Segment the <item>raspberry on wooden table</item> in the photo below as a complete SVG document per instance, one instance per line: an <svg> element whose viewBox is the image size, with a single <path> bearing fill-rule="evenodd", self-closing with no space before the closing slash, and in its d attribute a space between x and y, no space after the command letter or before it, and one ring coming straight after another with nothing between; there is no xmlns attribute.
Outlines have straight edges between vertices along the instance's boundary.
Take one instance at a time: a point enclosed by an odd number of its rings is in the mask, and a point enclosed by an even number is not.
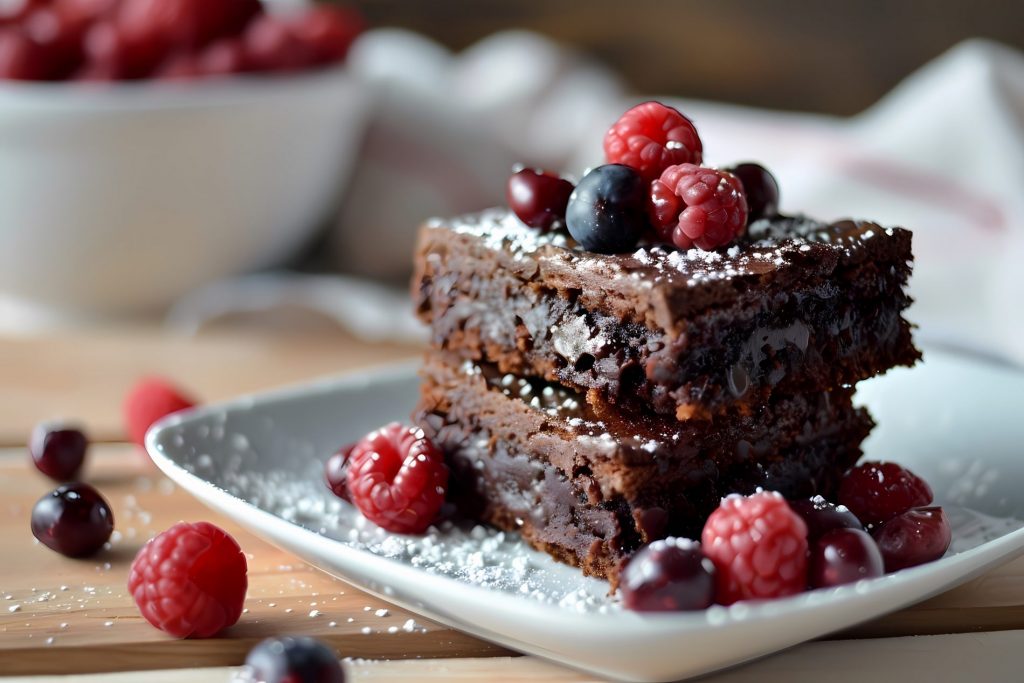
<svg viewBox="0 0 1024 683"><path fill-rule="evenodd" d="M193 637L200 638L210 637L237 622L241 614L247 589L247 566L245 556L237 543L228 533L208 522L189 523L181 522L148 541L139 552L132 564L127 586L144 618L157 628L179 638Z"/></svg>
<svg viewBox="0 0 1024 683"><path fill-rule="evenodd" d="M702 143L692 122L676 110L652 100L633 107L620 117L607 132L604 139L605 161L610 164L622 164L634 168L647 183L655 179L669 166L686 163L700 164L702 160Z"/></svg>
<svg viewBox="0 0 1024 683"><path fill-rule="evenodd" d="M128 434L133 442L139 445L144 445L145 436L150 426L160 419L168 415L193 407L195 403L167 380L157 377L151 377L140 380L127 394L123 404L123 413Z"/></svg>
<svg viewBox="0 0 1024 683"><path fill-rule="evenodd" d="M929 505L933 499L933 492L926 482L909 470L895 463L883 462L865 462L849 470L843 477L838 494L839 502L849 508L864 524L879 525L913 508Z"/></svg>
<svg viewBox="0 0 1024 683"><path fill-rule="evenodd" d="M422 533L433 522L445 499L449 472L442 453L419 428L404 426L396 422L387 425L369 434L357 443L349 455L347 479L350 499L369 520L389 531L408 534Z"/></svg>
<svg viewBox="0 0 1024 683"><path fill-rule="evenodd" d="M748 211L744 189L739 179L728 172L688 164L667 167L659 178L651 183L650 190L649 213L651 222L660 238L682 249L688 249L695 246L705 250L712 250L728 245L743 233L747 225Z"/></svg>
<svg viewBox="0 0 1024 683"><path fill-rule="evenodd" d="M797 594L805 589L807 582L807 528L801 517L791 510L783 497L775 492L759 492L747 497L736 494L724 498L705 524L702 535L702 550L714 563L718 573L717 602L727 605L740 600L774 598Z"/></svg>

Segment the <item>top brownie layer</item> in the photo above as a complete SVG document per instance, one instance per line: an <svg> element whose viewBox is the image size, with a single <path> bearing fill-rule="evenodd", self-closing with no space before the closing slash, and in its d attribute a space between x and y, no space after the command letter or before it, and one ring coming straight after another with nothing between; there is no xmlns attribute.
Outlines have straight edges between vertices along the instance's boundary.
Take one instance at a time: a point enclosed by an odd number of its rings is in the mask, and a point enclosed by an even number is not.
<svg viewBox="0 0 1024 683"><path fill-rule="evenodd" d="M542 233L525 226L506 210L492 210L450 221L431 221L421 231L413 288L420 317L430 324L433 344L468 358L495 363L505 372L537 376L588 392L588 399L675 415L680 419L709 416L730 408L746 409L767 399L772 391L820 391L873 376L893 366L913 364L919 357L901 313L911 302L904 290L911 271L911 234L906 230L850 220L828 225L797 217L756 221L742 240L724 252L674 251L651 245L629 254L604 255L583 251L564 232Z"/></svg>

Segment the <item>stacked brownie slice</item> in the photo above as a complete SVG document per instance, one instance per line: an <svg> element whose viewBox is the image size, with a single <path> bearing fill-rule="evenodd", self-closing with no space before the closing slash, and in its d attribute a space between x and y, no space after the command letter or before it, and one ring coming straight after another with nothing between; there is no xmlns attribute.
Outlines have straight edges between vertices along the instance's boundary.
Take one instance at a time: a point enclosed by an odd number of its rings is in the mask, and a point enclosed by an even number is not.
<svg viewBox="0 0 1024 683"><path fill-rule="evenodd" d="M912 265L910 232L850 221L828 225L801 218L757 219L729 249L676 251L658 246L640 247L633 254L604 255L585 251L563 232L542 232L524 225L508 210L493 210L460 219L430 222L421 229L413 288L418 314L430 327L432 348L424 364L422 398L414 419L445 452L452 474L450 493L466 513L501 528L520 532L527 541L563 561L615 582L623 560L642 545L666 536L699 537L701 526L723 495L764 487L791 497L832 494L842 473L860 457L860 444L873 426L870 416L851 402L855 382L919 359L902 312L911 303L905 289Z"/></svg>

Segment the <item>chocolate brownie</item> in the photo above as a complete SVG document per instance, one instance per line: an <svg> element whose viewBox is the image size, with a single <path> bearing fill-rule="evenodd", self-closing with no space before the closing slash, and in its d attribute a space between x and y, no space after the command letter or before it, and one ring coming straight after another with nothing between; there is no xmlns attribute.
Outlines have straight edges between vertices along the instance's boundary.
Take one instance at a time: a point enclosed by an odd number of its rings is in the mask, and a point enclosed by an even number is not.
<svg viewBox="0 0 1024 683"><path fill-rule="evenodd" d="M873 426L867 412L851 405L852 388L779 398L745 413L735 413L713 422L681 421L655 414L625 415L613 407L589 405L581 395L554 383L502 373L495 365L464 360L450 353L429 352L423 370L422 398L414 419L445 453L452 473L449 494L466 514L507 530L518 531L530 544L591 574L615 580L621 560L643 544L669 535L699 537L703 522L724 495L735 492L749 493L761 486L794 497L833 493L843 472L859 458L861 442Z"/></svg>
<svg viewBox="0 0 1024 683"><path fill-rule="evenodd" d="M583 251L563 232L542 233L523 225L509 211L496 209L454 220L430 222L421 229L413 288L418 314L430 327L432 345L471 359L494 363L502 371L554 381L588 394L588 400L684 418L713 416L731 410L751 413L772 396L824 391L874 376L896 365L912 365L920 356L902 312L912 302L905 289L912 265L910 231L851 220L827 225L800 217L755 220L742 240L723 252L675 251L651 245L629 254L603 255Z"/></svg>

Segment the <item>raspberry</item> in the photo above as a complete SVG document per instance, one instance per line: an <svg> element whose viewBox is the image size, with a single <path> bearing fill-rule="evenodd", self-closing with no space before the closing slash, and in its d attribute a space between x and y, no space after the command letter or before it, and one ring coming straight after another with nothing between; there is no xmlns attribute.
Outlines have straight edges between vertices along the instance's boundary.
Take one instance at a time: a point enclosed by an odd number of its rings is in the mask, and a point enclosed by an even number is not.
<svg viewBox="0 0 1024 683"><path fill-rule="evenodd" d="M748 497L734 494L723 499L719 507L709 517L702 532L702 545L704 552L715 564L718 574L717 601L722 604L731 604L739 600L783 597L803 591L807 583L807 528L801 517L791 510L782 496L775 492L760 492Z"/></svg>
<svg viewBox="0 0 1024 683"><path fill-rule="evenodd" d="M186 397L175 387L166 380L154 376L140 380L126 396L123 405L123 412L127 431L132 441L139 445L144 445L145 435L149 428L158 420L173 413L193 407L195 402Z"/></svg>
<svg viewBox="0 0 1024 683"><path fill-rule="evenodd" d="M927 506L933 499L933 492L927 483L912 472L895 463L881 462L866 462L849 470L844 476L840 486L838 497L840 502L847 507L865 524L876 525L883 523L915 507Z"/></svg>
<svg viewBox="0 0 1024 683"><path fill-rule="evenodd" d="M744 189L739 179L727 172L686 163L666 168L660 178L651 183L649 209L651 222L660 237L682 249L688 249L695 246L705 250L711 250L727 245L743 233L747 223L748 211Z"/></svg>
<svg viewBox="0 0 1024 683"><path fill-rule="evenodd" d="M157 628L179 638L194 637L203 638L212 636L237 622L241 614L247 588L247 567L245 557L236 541L223 530L207 522L189 523L181 522L148 541L139 552L131 566L128 587L143 617Z"/></svg>
<svg viewBox="0 0 1024 683"><path fill-rule="evenodd" d="M604 136L604 150L607 163L615 163L629 166L637 170L647 183L655 179L669 166L687 163L700 164L702 160L702 143L692 122L676 110L660 103L651 101L635 106L620 117Z"/></svg>
<svg viewBox="0 0 1024 683"><path fill-rule="evenodd" d="M348 492L352 501L368 519L385 529L398 533L422 533L434 520L444 501L448 478L448 471L441 452L425 435L422 430L392 423L365 436L350 453L348 467Z"/></svg>

